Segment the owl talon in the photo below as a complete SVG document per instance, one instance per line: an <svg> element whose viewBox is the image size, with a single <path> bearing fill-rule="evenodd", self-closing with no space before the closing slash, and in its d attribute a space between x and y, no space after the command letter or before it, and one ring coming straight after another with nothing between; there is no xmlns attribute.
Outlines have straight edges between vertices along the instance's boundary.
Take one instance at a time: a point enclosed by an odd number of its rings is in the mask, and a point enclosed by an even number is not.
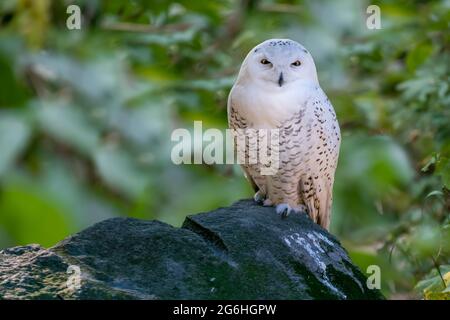
<svg viewBox="0 0 450 320"><path fill-rule="evenodd" d="M303 213L308 214L308 210L306 206L302 204L303 205L301 205L294 207L293 206L293 210L297 213Z"/></svg>
<svg viewBox="0 0 450 320"><path fill-rule="evenodd" d="M282 219L283 219L287 217L290 213L293 210L289 204L283 203L282 204L278 204L276 207L276 211L278 215L279 213Z"/></svg>
<svg viewBox="0 0 450 320"><path fill-rule="evenodd" d="M307 213L307 211L306 206L302 205L291 207L289 204L283 203L276 205L276 211L283 219L290 215L291 212L299 213L303 212Z"/></svg>
<svg viewBox="0 0 450 320"><path fill-rule="evenodd" d="M255 202L259 205L263 205L266 199L266 195L261 192L262 191L257 191L254 196L254 198L253 196Z"/></svg>

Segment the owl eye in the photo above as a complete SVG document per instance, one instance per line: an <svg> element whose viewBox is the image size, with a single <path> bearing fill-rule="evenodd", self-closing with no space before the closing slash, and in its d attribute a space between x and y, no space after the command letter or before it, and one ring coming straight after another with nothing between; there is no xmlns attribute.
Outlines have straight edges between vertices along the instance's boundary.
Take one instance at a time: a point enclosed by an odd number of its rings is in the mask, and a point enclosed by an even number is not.
<svg viewBox="0 0 450 320"><path fill-rule="evenodd" d="M263 59L259 62L261 62L261 64L266 64L264 65L269 64L271 63L271 62L265 59Z"/></svg>
<svg viewBox="0 0 450 320"><path fill-rule="evenodd" d="M294 66L300 66L301 64L302 63L298 60L294 62L291 64Z"/></svg>

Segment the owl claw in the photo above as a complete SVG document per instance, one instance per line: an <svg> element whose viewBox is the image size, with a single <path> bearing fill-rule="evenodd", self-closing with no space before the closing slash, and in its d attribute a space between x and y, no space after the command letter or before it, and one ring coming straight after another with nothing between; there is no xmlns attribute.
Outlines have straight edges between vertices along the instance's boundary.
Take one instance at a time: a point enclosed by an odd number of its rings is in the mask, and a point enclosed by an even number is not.
<svg viewBox="0 0 450 320"><path fill-rule="evenodd" d="M283 219L287 217L292 212L298 213L302 212L306 212L306 207L303 205L292 207L289 204L285 203L281 203L276 206L276 211L278 215L279 213L282 219Z"/></svg>
<svg viewBox="0 0 450 320"><path fill-rule="evenodd" d="M283 203L282 204L278 204L276 207L276 211L278 215L279 213L282 219L283 217L283 219L287 217L293 209L291 208L289 204Z"/></svg>
<svg viewBox="0 0 450 320"><path fill-rule="evenodd" d="M302 204L293 208L296 213L303 213L308 214L308 210L306 206Z"/></svg>
<svg viewBox="0 0 450 320"><path fill-rule="evenodd" d="M257 191L254 196L254 200L257 204L261 205L265 203L266 198L265 193L264 195L261 191Z"/></svg>
<svg viewBox="0 0 450 320"><path fill-rule="evenodd" d="M283 219L287 218L290 214L290 210L287 208L283 210L280 215L281 217L281 219Z"/></svg>

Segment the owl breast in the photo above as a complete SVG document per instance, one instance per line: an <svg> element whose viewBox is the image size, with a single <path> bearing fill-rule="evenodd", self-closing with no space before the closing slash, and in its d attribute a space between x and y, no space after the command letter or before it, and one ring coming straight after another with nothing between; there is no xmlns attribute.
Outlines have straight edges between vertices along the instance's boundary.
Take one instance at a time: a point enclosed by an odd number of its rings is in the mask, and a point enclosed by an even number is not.
<svg viewBox="0 0 450 320"><path fill-rule="evenodd" d="M235 85L230 93L229 106L233 108L241 117L248 120L249 127L256 129L269 129L280 128L285 123L294 117L299 110L305 107L306 102L310 99L310 94L313 90L293 88L284 88L284 90L263 90L259 87L255 85L249 85L243 86L239 85Z"/></svg>

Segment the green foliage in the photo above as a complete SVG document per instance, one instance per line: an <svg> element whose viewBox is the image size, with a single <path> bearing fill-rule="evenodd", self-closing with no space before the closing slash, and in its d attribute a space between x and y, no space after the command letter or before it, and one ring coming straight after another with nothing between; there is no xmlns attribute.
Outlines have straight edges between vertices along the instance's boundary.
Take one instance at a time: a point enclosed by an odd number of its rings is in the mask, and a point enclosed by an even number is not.
<svg viewBox="0 0 450 320"><path fill-rule="evenodd" d="M419 291L423 293L425 299L442 300L450 300L450 265L443 265L437 270L432 270L425 280L420 281L415 288Z"/></svg>
<svg viewBox="0 0 450 320"><path fill-rule="evenodd" d="M332 232L338 236L363 270L373 263L381 266L383 291L392 298L417 297L421 295L428 299L442 298L448 288L450 237L450 32L450 1L380 1L382 30L367 30L365 11L370 2L358 1L275 1L269 0L237 1L72 1L82 7L82 30L67 30L66 1L7 0L0 2L0 247L36 242L50 246L65 236L105 218L120 215L151 219L155 218L179 226L186 215L230 204L237 199L251 196L251 190L236 166L174 165L170 160L172 129L183 127L192 130L193 120L202 120L204 128L226 128L226 99L241 62L248 50L261 41L274 37L291 38L304 44L314 56L322 85L336 109L342 130L343 140L334 193Z"/></svg>

